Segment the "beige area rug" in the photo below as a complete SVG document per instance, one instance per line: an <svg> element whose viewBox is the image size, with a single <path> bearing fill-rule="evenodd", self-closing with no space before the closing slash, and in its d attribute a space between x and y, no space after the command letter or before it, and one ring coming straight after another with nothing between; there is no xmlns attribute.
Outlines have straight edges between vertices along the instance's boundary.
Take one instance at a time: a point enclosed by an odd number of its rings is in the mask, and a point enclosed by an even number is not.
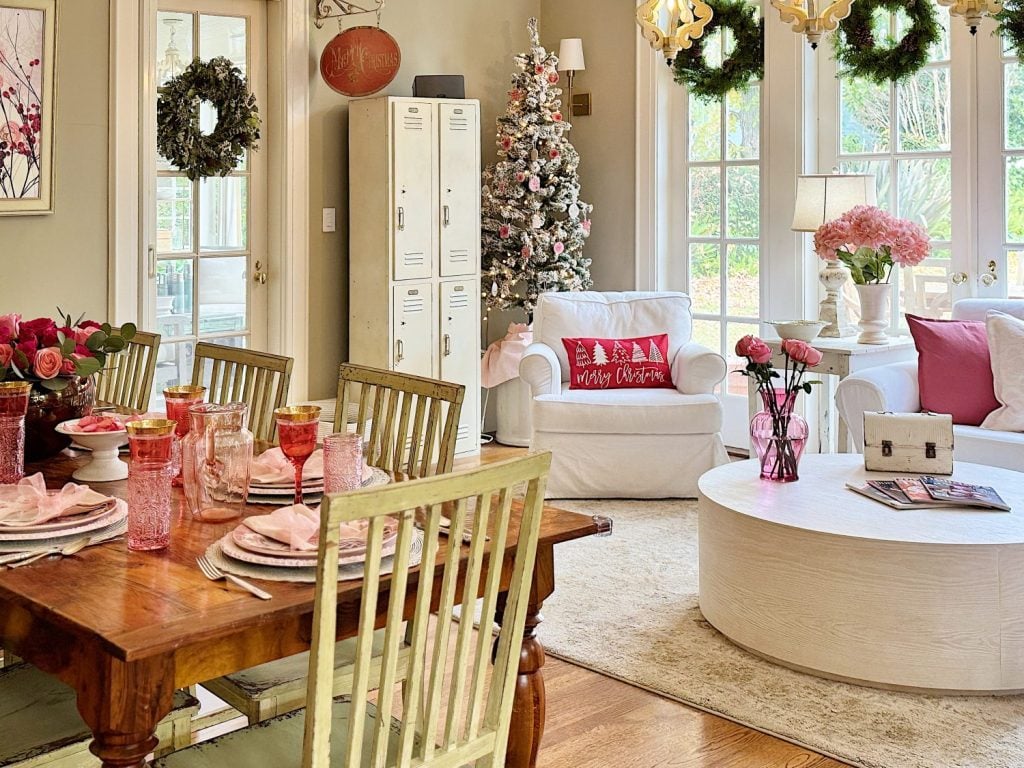
<svg viewBox="0 0 1024 768"><path fill-rule="evenodd" d="M697 600L697 524L696 501L616 501L551 503L580 513L605 515L614 519L614 535L556 545L556 592L546 604L539 636L551 654L865 768L1021 768L1024 764L1024 697L932 697L888 692L824 680L773 665L734 646L702 619Z"/></svg>

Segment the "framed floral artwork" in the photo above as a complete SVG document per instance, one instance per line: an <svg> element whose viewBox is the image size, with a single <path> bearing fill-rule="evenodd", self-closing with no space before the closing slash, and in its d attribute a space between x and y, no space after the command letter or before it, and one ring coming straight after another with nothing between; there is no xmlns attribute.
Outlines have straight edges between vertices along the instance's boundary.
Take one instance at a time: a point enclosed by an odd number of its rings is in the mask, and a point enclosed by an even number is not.
<svg viewBox="0 0 1024 768"><path fill-rule="evenodd" d="M0 215L46 214L53 211L54 152L53 147L55 73L56 0L0 0Z"/></svg>

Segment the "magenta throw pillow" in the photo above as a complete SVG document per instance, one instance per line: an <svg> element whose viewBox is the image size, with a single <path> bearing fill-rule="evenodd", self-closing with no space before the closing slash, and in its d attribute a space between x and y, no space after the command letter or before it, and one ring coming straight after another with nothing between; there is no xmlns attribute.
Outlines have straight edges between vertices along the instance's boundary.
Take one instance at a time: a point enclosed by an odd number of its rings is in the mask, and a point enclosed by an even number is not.
<svg viewBox="0 0 1024 768"><path fill-rule="evenodd" d="M995 397L986 326L982 321L937 320L908 315L906 316L919 356L918 376L922 411L951 414L955 424L978 426L999 404Z"/></svg>

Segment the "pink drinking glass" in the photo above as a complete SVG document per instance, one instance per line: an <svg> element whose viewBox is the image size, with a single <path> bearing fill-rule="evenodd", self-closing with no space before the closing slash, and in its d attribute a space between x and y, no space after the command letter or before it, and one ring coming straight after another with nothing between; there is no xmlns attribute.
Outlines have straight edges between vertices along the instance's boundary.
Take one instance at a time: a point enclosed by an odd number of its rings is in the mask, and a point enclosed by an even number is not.
<svg viewBox="0 0 1024 768"><path fill-rule="evenodd" d="M13 484L19 482L24 474L25 442L25 420L32 384L24 381L0 382L0 484Z"/></svg>
<svg viewBox="0 0 1024 768"><path fill-rule="evenodd" d="M359 489L362 485L363 459L363 440L359 434L346 432L329 435L323 440L324 464L324 490L326 494L337 493Z"/></svg>
<svg viewBox="0 0 1024 768"><path fill-rule="evenodd" d="M126 424L129 439L130 455L128 482L128 549L138 551L146 551L167 548L170 536L172 461L174 454L176 424L173 420L158 419L137 421Z"/></svg>
<svg viewBox="0 0 1024 768"><path fill-rule="evenodd" d="M192 406L202 403L205 397L206 387L195 385L182 385L165 388L163 392L165 398L167 419L175 421L177 425L175 433L180 445L190 430L191 422L189 411ZM172 487L183 487L182 463L179 450L177 454L176 468L172 483Z"/></svg>
<svg viewBox="0 0 1024 768"><path fill-rule="evenodd" d="M298 505L303 503L302 478L304 464L315 449L317 440L321 408L317 406L292 406L276 409L274 413L277 426L280 446L284 455L294 467L295 477L295 489L294 504Z"/></svg>

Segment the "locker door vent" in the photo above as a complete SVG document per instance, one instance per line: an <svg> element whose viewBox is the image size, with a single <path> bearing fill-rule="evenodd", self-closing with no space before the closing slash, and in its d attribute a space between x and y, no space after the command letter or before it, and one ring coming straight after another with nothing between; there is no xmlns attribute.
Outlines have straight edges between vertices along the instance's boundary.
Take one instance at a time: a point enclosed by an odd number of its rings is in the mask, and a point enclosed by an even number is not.
<svg viewBox="0 0 1024 768"><path fill-rule="evenodd" d="M451 309L462 309L470 306L469 297L468 293L453 293L449 299L449 305Z"/></svg>
<svg viewBox="0 0 1024 768"><path fill-rule="evenodd" d="M466 131L470 130L470 122L468 118L456 115L451 115L449 118L449 130L454 131Z"/></svg>
<svg viewBox="0 0 1024 768"><path fill-rule="evenodd" d="M470 252L466 249L450 249L448 256L450 262L460 264L468 264L470 261Z"/></svg>
<svg viewBox="0 0 1024 768"><path fill-rule="evenodd" d="M407 113L403 115L403 127L408 130L420 131L424 129L424 117Z"/></svg>
<svg viewBox="0 0 1024 768"><path fill-rule="evenodd" d="M405 252L403 255L403 263L405 266L414 267L426 265L426 255L422 252Z"/></svg>
<svg viewBox="0 0 1024 768"><path fill-rule="evenodd" d="M425 310L425 302L423 297L419 296L407 296L403 298L402 305L402 309L403 313L410 314L423 313Z"/></svg>

